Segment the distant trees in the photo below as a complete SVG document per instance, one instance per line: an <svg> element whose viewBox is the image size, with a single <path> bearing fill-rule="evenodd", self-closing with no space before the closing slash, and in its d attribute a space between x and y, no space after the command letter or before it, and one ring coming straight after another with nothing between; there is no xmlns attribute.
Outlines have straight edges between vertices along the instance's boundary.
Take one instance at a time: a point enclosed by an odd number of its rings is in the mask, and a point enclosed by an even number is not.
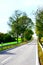
<svg viewBox="0 0 43 65"><path fill-rule="evenodd" d="M2 33L0 33L0 42L1 44L4 40L4 34Z"/></svg>
<svg viewBox="0 0 43 65"><path fill-rule="evenodd" d="M33 37L31 36L35 33L30 29L26 29L25 34L25 39L29 40Z"/></svg>
<svg viewBox="0 0 43 65"><path fill-rule="evenodd" d="M14 38L10 35L7 33L5 34L4 35L4 42L9 42L16 41L15 38Z"/></svg>
<svg viewBox="0 0 43 65"><path fill-rule="evenodd" d="M0 33L0 43L4 43L9 42L16 41L17 38L17 42L18 44L18 39L20 35L22 41L24 41L24 38L28 39L27 40L31 39L31 38L33 34L32 28L34 24L33 23L31 19L29 18L25 12L22 12L18 10L14 11L16 12L9 18L8 26L9 25L11 29L12 30L8 32L10 33L3 34L5 33Z"/></svg>
<svg viewBox="0 0 43 65"><path fill-rule="evenodd" d="M27 14L18 10L14 12L16 13L12 15L14 16L11 16L9 19L9 23L8 23L11 28L11 29L10 33L12 33L12 36L16 36L17 38L17 44L18 42L18 38L20 34L22 40L23 42L24 37L24 33L26 29L31 29L33 27L33 23L31 19L27 16Z"/></svg>
<svg viewBox="0 0 43 65"><path fill-rule="evenodd" d="M21 36L22 41L24 41L24 37L25 37L24 33L28 31L25 29L31 29L32 31L33 24L32 20L25 14L23 16L19 18L20 30L22 35ZM27 33L27 35L28 35L28 34Z"/></svg>
<svg viewBox="0 0 43 65"><path fill-rule="evenodd" d="M15 38L11 37L12 36L7 33L5 35L4 33L0 33L0 44L3 43L9 42L16 41Z"/></svg>
<svg viewBox="0 0 43 65"><path fill-rule="evenodd" d="M39 9L41 10L37 10L36 15L36 33L41 44L41 40L40 40L43 36L43 9Z"/></svg>

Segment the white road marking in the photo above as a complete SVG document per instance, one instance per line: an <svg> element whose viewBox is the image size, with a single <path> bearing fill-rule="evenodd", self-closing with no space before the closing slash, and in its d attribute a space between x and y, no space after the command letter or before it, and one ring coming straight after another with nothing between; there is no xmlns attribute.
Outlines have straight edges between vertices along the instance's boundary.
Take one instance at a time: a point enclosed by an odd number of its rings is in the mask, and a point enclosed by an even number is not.
<svg viewBox="0 0 43 65"><path fill-rule="evenodd" d="M36 65L39 65L38 54L38 47L36 45Z"/></svg>
<svg viewBox="0 0 43 65"><path fill-rule="evenodd" d="M36 44L37 43L36 40L32 41L31 43L19 47L11 50L13 50L7 51L11 53L11 52L14 53L14 55L12 54L10 56L6 54L6 57L4 56L4 58L5 60L2 60L0 65L27 65L30 64L30 65L32 64L32 65L40 65L38 64L38 55L37 54L39 53L37 52L38 50L36 48L37 48L37 44ZM9 56L8 58L7 56ZM16 55L15 55L16 52ZM30 44L32 44L30 45ZM35 43L35 44L34 44ZM7 58L6 57L7 57ZM6 59L5 58L6 58Z"/></svg>
<svg viewBox="0 0 43 65"><path fill-rule="evenodd" d="M13 57L8 57L8 58L4 60L1 62L2 64L11 59Z"/></svg>

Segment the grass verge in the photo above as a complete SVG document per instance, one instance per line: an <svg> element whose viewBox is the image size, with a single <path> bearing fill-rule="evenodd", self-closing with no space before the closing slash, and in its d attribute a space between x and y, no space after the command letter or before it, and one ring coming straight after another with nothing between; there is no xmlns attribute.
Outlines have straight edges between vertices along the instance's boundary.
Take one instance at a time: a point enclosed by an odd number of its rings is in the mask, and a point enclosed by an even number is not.
<svg viewBox="0 0 43 65"><path fill-rule="evenodd" d="M32 37L32 39L28 41L26 39L23 43L21 40L21 38L18 38L18 43L17 45L17 41L13 42L4 43L0 44L0 51L6 50L17 47L23 45L32 41L33 39Z"/></svg>
<svg viewBox="0 0 43 65"><path fill-rule="evenodd" d="M15 42L5 43L1 46L0 47L0 51L6 50L17 47L23 45L27 43L27 41L21 43L20 40L18 44L16 43L18 42Z"/></svg>
<svg viewBox="0 0 43 65"><path fill-rule="evenodd" d="M43 65L43 54L42 47L41 49L39 42L38 45L38 51L39 59L40 65Z"/></svg>

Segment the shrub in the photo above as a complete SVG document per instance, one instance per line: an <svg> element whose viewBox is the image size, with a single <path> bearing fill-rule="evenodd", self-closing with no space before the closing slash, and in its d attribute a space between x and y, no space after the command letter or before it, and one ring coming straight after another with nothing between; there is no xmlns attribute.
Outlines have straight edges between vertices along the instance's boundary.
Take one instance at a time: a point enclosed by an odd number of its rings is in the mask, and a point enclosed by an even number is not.
<svg viewBox="0 0 43 65"><path fill-rule="evenodd" d="M7 33L6 34L0 33L0 43L2 43L11 42L16 41L14 37L13 37Z"/></svg>
<svg viewBox="0 0 43 65"><path fill-rule="evenodd" d="M28 28L25 32L25 37L28 41L29 40L32 38L33 32L32 30L28 30Z"/></svg>

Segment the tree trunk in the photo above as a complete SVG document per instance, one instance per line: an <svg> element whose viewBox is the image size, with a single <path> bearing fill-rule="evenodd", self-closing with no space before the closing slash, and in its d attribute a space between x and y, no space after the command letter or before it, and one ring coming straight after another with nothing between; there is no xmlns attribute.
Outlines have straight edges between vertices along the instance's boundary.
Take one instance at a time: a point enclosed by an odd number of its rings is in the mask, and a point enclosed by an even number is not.
<svg viewBox="0 0 43 65"><path fill-rule="evenodd" d="M18 32L17 34L17 45L18 43Z"/></svg>
<svg viewBox="0 0 43 65"><path fill-rule="evenodd" d="M24 40L24 34L22 34L21 39L23 43Z"/></svg>

